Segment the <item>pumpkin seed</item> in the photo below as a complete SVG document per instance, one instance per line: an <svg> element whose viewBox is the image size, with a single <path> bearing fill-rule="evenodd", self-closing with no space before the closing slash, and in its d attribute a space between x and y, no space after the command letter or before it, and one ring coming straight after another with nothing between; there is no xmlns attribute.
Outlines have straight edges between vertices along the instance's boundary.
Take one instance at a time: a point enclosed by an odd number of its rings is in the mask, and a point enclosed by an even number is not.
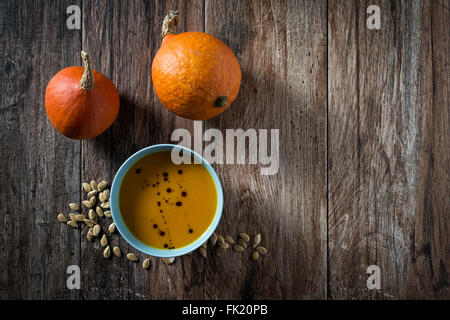
<svg viewBox="0 0 450 320"><path fill-rule="evenodd" d="M90 227L88 231L88 234L90 234L91 240L94 236L93 227Z"/></svg>
<svg viewBox="0 0 450 320"><path fill-rule="evenodd" d="M76 222L76 217L77 215L73 213L71 213L70 212L69 217L71 220Z"/></svg>
<svg viewBox="0 0 450 320"><path fill-rule="evenodd" d="M75 203L69 203L69 206L71 210L75 211L79 211L80 209L79 205Z"/></svg>
<svg viewBox="0 0 450 320"><path fill-rule="evenodd" d="M91 227L87 233L86 237L88 241L92 241L93 237L92 232L91 233L92 228Z"/></svg>
<svg viewBox="0 0 450 320"><path fill-rule="evenodd" d="M96 181L95 180L91 180L90 183L91 189L94 190L98 190L98 186Z"/></svg>
<svg viewBox="0 0 450 320"><path fill-rule="evenodd" d="M103 204L102 202L100 206L105 209L109 209L110 207L110 203L108 202L104 202Z"/></svg>
<svg viewBox="0 0 450 320"><path fill-rule="evenodd" d="M104 214L107 218L112 218L112 215L110 211L105 211Z"/></svg>
<svg viewBox="0 0 450 320"><path fill-rule="evenodd" d="M81 203L85 206L85 207L90 208L93 206L89 200L86 200Z"/></svg>
<svg viewBox="0 0 450 320"><path fill-rule="evenodd" d="M248 234L244 233L239 233L240 238L247 242L251 239L250 238Z"/></svg>
<svg viewBox="0 0 450 320"><path fill-rule="evenodd" d="M75 220L78 222L85 222L83 221L87 218L82 214L79 214L75 216Z"/></svg>
<svg viewBox="0 0 450 320"><path fill-rule="evenodd" d="M58 221L62 222L64 223L68 221L67 217L63 214L59 214L58 217Z"/></svg>
<svg viewBox="0 0 450 320"><path fill-rule="evenodd" d="M237 243L244 248L247 248L247 244L243 239L239 239L238 238Z"/></svg>
<svg viewBox="0 0 450 320"><path fill-rule="evenodd" d="M105 234L104 233L100 241L100 243L104 248L108 243L108 241Z"/></svg>
<svg viewBox="0 0 450 320"><path fill-rule="evenodd" d="M99 199L101 203L105 202L105 198L103 192L99 194Z"/></svg>
<svg viewBox="0 0 450 320"><path fill-rule="evenodd" d="M108 228L108 229L110 233L114 233L114 232L116 228L115 223L111 223Z"/></svg>
<svg viewBox="0 0 450 320"><path fill-rule="evenodd" d="M217 237L218 239L219 244L223 245L225 244L225 240L223 236L219 234Z"/></svg>
<svg viewBox="0 0 450 320"><path fill-rule="evenodd" d="M89 219L94 220L96 215L96 214L93 209L89 209L88 215Z"/></svg>
<svg viewBox="0 0 450 320"><path fill-rule="evenodd" d="M207 257L207 251L204 247L200 247L199 249L199 253L205 258Z"/></svg>
<svg viewBox="0 0 450 320"><path fill-rule="evenodd" d="M110 246L108 245L103 252L103 255L105 259L108 259L110 257L111 251Z"/></svg>
<svg viewBox="0 0 450 320"><path fill-rule="evenodd" d="M206 250L207 246L207 241L205 241L202 245L201 247L205 248Z"/></svg>
<svg viewBox="0 0 450 320"><path fill-rule="evenodd" d="M100 225L96 224L93 228L93 236L96 236L94 237L98 236L101 230Z"/></svg>
<svg viewBox="0 0 450 320"><path fill-rule="evenodd" d="M148 269L150 265L150 259L148 258L144 260L142 264L142 268L144 269Z"/></svg>
<svg viewBox="0 0 450 320"><path fill-rule="evenodd" d="M97 186L98 190L98 191L102 191L108 184L107 181L103 180L104 181L99 182Z"/></svg>
<svg viewBox="0 0 450 320"><path fill-rule="evenodd" d="M216 233L214 232L210 238L210 239L212 246L215 246L216 243L218 238Z"/></svg>
<svg viewBox="0 0 450 320"><path fill-rule="evenodd" d="M115 256L120 258L121 256L121 252L120 248L116 246L116 247L113 248L113 252Z"/></svg>
<svg viewBox="0 0 450 320"><path fill-rule="evenodd" d="M261 240L261 234L260 233L256 234L253 238L253 243L252 248L255 248L260 244Z"/></svg>
<svg viewBox="0 0 450 320"><path fill-rule="evenodd" d="M138 261L138 260L137 256L133 253L129 253L127 255L127 259L130 261L134 261L132 262Z"/></svg>
<svg viewBox="0 0 450 320"><path fill-rule="evenodd" d="M218 256L222 254L226 249L222 246L218 246L215 250L215 254Z"/></svg>
<svg viewBox="0 0 450 320"><path fill-rule="evenodd" d="M86 195L89 197L90 198L97 195L98 191L97 190L93 190L91 191Z"/></svg>
<svg viewBox="0 0 450 320"><path fill-rule="evenodd" d="M232 237L228 235L228 237L227 235L224 239L226 240L224 241L230 244L234 244L234 241Z"/></svg>
<svg viewBox="0 0 450 320"><path fill-rule="evenodd" d="M268 250L267 252L267 249L261 246L257 246L255 250L259 253L265 255L263 254L267 254Z"/></svg>
<svg viewBox="0 0 450 320"><path fill-rule="evenodd" d="M175 259L172 257L168 258L162 258L163 262L168 265L172 264L173 263Z"/></svg>
<svg viewBox="0 0 450 320"><path fill-rule="evenodd" d="M84 223L89 227L92 228L95 224L95 222L89 219L84 219Z"/></svg>
<svg viewBox="0 0 450 320"><path fill-rule="evenodd" d="M91 207L95 205L96 201L96 197L94 196L92 196L89 200L89 201L91 205Z"/></svg>
<svg viewBox="0 0 450 320"><path fill-rule="evenodd" d="M91 185L85 182L82 184L82 186L85 192L91 192L92 190Z"/></svg>
<svg viewBox="0 0 450 320"><path fill-rule="evenodd" d="M109 199L110 195L110 191L109 189L105 189L102 193L105 199L105 201Z"/></svg>
<svg viewBox="0 0 450 320"><path fill-rule="evenodd" d="M37 218L35 222L37 222L35 223L41 226L45 224L45 221L41 218L38 218L38 220Z"/></svg>
<svg viewBox="0 0 450 320"><path fill-rule="evenodd" d="M96 212L99 217L102 217L104 214L102 209L100 208L102 207L97 206L96 208Z"/></svg>
<svg viewBox="0 0 450 320"><path fill-rule="evenodd" d="M241 252L245 250L244 247L241 246L237 244L233 246L233 250L236 252Z"/></svg>
<svg viewBox="0 0 450 320"><path fill-rule="evenodd" d="M257 259L258 261L259 255L258 251L254 251L252 254L252 259L256 261Z"/></svg>
<svg viewBox="0 0 450 320"><path fill-rule="evenodd" d="M78 224L74 221L71 220L67 222L67 225L73 228L78 228Z"/></svg>

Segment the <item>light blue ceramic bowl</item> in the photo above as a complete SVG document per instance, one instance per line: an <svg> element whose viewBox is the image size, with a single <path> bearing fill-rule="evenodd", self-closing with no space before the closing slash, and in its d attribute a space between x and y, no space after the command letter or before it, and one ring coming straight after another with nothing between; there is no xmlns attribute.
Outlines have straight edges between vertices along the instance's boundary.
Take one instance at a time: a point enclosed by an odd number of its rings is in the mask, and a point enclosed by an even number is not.
<svg viewBox="0 0 450 320"><path fill-rule="evenodd" d="M111 189L110 201L112 217L119 232L128 243L138 250L149 255L159 257L174 257L183 255L195 250L201 246L204 242L208 240L218 225L221 218L223 207L223 190L219 179L216 173L210 164L202 157L194 151L182 146L169 144L160 144L147 147L135 153L124 162L117 173L113 181ZM175 148L182 149L192 154L196 158L201 160L203 166L207 169L214 181L218 197L217 209L213 221L206 231L194 242L184 247L178 248L171 250L165 250L152 247L142 242L131 233L124 222L120 211L119 202L119 192L124 177L130 168L140 159L155 152L162 151L170 151Z"/></svg>

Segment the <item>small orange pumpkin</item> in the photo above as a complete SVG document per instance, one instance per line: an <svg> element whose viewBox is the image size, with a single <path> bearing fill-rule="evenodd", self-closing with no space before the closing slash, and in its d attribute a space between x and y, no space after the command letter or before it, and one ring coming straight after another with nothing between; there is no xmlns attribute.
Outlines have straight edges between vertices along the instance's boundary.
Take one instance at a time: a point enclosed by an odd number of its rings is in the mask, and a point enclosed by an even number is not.
<svg viewBox="0 0 450 320"><path fill-rule="evenodd" d="M218 115L228 108L238 94L241 82L241 71L238 60L229 47L220 40L213 36L202 32L186 32L179 34L175 34L178 17L177 11L170 11L163 22L162 33L163 38L162 44L155 56L152 65L152 79L156 94L163 105L172 112L182 117L194 120L205 120Z"/></svg>
<svg viewBox="0 0 450 320"><path fill-rule="evenodd" d="M45 96L45 103L46 111L50 121L55 128L66 137L73 139L85 139L98 136L111 126L118 114L120 102L118 92L113 82L108 78L95 70L91 70L89 55L82 51L81 55L85 64L85 68L76 66L66 68L58 72L50 81L46 89Z"/></svg>

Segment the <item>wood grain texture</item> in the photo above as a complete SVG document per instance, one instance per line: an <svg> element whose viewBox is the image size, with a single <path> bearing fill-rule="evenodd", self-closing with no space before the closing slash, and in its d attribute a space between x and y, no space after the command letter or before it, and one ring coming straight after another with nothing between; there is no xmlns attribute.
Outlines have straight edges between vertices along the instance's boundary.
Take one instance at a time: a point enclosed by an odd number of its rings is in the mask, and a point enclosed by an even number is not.
<svg viewBox="0 0 450 320"><path fill-rule="evenodd" d="M250 251L239 256L229 251L225 257L207 259L205 282L205 299L275 299L326 298L326 61L326 1L292 1L206 1L206 32L221 38L236 53L242 68L243 79L239 96L233 105L219 117L205 122L206 128L219 128L223 133L227 129L280 129L280 168L278 174L265 176L260 173L261 165L217 165L216 169L222 181L226 197L223 216L219 229L221 233L235 237L238 232L261 233L263 244L270 252L257 263L251 262Z"/></svg>
<svg viewBox="0 0 450 320"><path fill-rule="evenodd" d="M56 220L58 212L69 212L68 202L79 200L80 154L79 142L70 141L55 131L46 116L44 104L44 93L46 85L53 75L66 66L78 64L80 47L80 31L65 28L66 7L78 1L26 1L1 1L0 6L0 50L3 55L1 71L0 99L0 160L2 164L0 171L0 299L54 299L79 298L79 291L69 291L66 286L66 268L73 264L80 265L79 231L68 228ZM44 224L37 224L38 219Z"/></svg>
<svg viewBox="0 0 450 320"><path fill-rule="evenodd" d="M448 67L447 61L448 37L442 33L448 21L438 9L433 9L430 1L330 1L328 10L329 106L329 196L330 299L362 298L392 299L407 298L448 298L449 228L448 172L449 168L448 127ZM369 4L379 5L382 13L382 29L370 31L366 26L366 9ZM370 265L378 265L381 269L381 290L367 290L365 269ZM435 15L440 15L440 27L431 22ZM436 34L431 32L432 26L437 27Z"/></svg>
<svg viewBox="0 0 450 320"><path fill-rule="evenodd" d="M449 299L450 237L450 190L449 37L450 24L448 3L441 0L319 0L243 1L181 0L15 1L0 1L0 50L3 54L0 92L0 299L421 299ZM224 186L225 206L218 232L236 237L238 232L262 233L262 243L270 253L254 263L248 251L243 254L228 252L217 258L209 248L206 260L196 253L179 258L171 267L152 257L149 271L140 267L146 256L132 249L119 235L108 236L112 246L120 246L122 253L135 252L141 260L137 264L118 258L103 259L101 245L86 241L87 229L73 230L55 220L59 212L69 213L68 202L82 202L81 181L112 179L122 163L133 153L151 144L170 143L173 130L186 127L193 135L194 122L176 117L162 106L155 95L151 79L151 62L161 43L160 26L168 10L180 10L179 31L205 31L225 41L236 54L242 69L242 86L236 102L219 117L202 122L203 129L280 129L280 167L278 175L261 176L262 164L214 165ZM45 115L44 92L49 79L62 68L81 64L80 49L90 52L93 68L109 77L118 87L121 103L118 120L102 136L80 142L67 139L56 132ZM66 29L67 6L78 3L82 10L82 30ZM73 264L82 266L81 290L66 289L66 267ZM366 268L373 264L381 267L381 290L368 290ZM381 6L381 30L367 30L367 6ZM102 224L104 232L112 221L105 218Z"/></svg>

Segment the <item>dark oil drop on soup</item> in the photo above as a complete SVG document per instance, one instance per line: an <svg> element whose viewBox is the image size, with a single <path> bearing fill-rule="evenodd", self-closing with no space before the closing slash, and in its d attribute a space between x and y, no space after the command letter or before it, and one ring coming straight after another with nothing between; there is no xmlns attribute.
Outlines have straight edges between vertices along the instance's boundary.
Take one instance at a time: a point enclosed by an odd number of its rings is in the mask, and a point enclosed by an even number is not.
<svg viewBox="0 0 450 320"><path fill-rule="evenodd" d="M217 208L217 193L213 179L205 167L199 164L184 164L176 165L171 162L171 151L163 151L151 154L139 160L127 172L120 187L119 196L119 205L123 219L130 232L147 245L161 249L181 248L192 243L205 232L212 222ZM184 193L172 192L176 186L182 186ZM160 175L167 180L157 184L157 180ZM156 184L155 188L146 188L147 183ZM161 192L165 193L165 201L161 202ZM192 228L196 232L189 232ZM166 243L171 243L170 248Z"/></svg>

